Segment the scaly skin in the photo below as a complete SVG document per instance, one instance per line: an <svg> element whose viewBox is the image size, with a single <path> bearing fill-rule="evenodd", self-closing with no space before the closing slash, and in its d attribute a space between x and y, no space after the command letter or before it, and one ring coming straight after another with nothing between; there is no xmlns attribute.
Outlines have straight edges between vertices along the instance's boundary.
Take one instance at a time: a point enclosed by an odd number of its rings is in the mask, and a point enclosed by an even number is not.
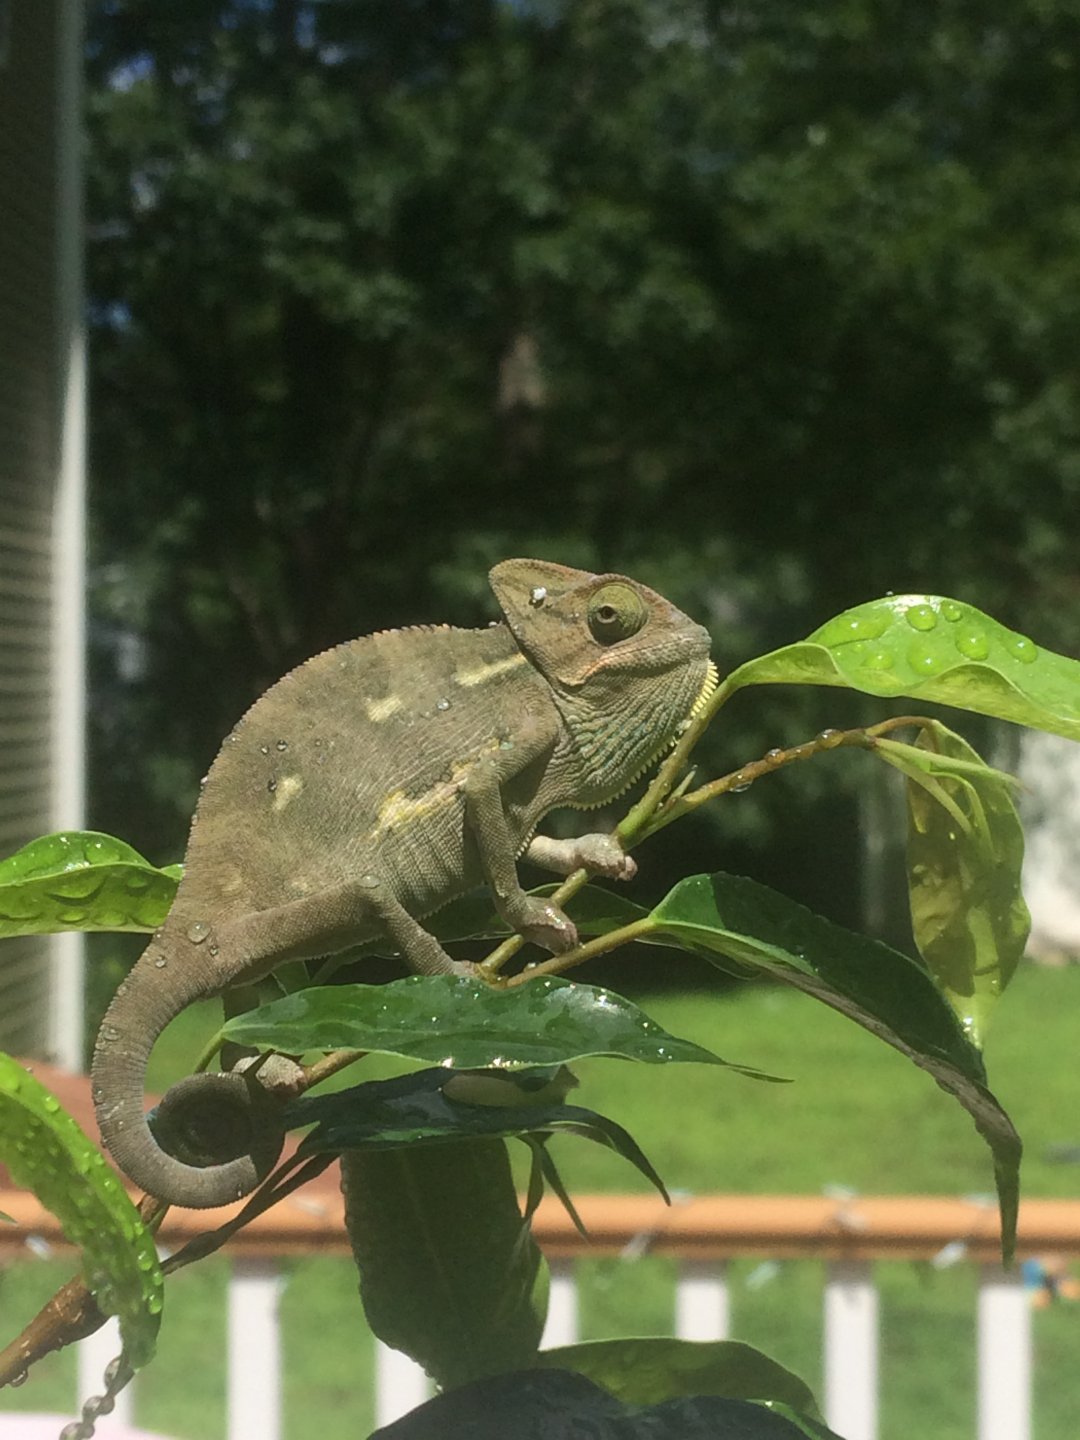
<svg viewBox="0 0 1080 1440"><path fill-rule="evenodd" d="M246 1195L272 1167L281 1144L274 1103L260 1085L236 1075L197 1077L163 1102L163 1114L187 1125L204 1152L196 1165L171 1154L153 1137L142 1110L145 1068L152 1045L168 1021L193 1002L263 975L285 960L337 952L363 940L385 935L416 973L462 972L419 921L482 880L507 924L554 953L576 944L574 925L556 907L523 893L515 868L542 817L555 807L595 807L621 792L669 745L712 677L708 633L654 592L621 576L593 575L540 561L514 560L495 566L490 579L506 621L482 631L432 627L385 632L349 642L300 665L259 699L226 740L211 769L192 826L183 876L172 910L114 999L99 1031L93 1063L93 1093L103 1140L124 1173L161 1200L196 1208L218 1206ZM582 863L625 879L634 864L605 838L562 843L538 836L531 859L564 873Z"/></svg>

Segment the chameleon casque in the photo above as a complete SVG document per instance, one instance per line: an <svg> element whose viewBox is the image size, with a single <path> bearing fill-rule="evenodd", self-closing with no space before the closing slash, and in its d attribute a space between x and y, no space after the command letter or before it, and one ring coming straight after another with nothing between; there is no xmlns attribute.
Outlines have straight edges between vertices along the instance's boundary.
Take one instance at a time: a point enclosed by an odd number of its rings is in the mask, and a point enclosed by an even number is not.
<svg viewBox="0 0 1080 1440"><path fill-rule="evenodd" d="M505 619L483 630L433 626L381 632L339 645L294 669L260 698L227 737L203 785L174 905L108 1008L97 1038L91 1075L102 1140L127 1176L159 1199L197 1209L225 1204L249 1192L274 1165L281 1147L280 1103L257 1079L237 1073L192 1076L167 1092L160 1114L195 1105L198 1135L211 1128L217 1137L195 1164L169 1153L153 1136L144 1113L144 1077L150 1049L167 1023L191 1003L260 977L287 960L325 955L379 937L416 973L473 973L470 964L453 961L419 920L482 881L507 925L555 954L576 944L575 926L555 905L524 893L515 870L519 856L562 874L583 866L595 873L629 879L636 867L611 835L560 841L533 834L540 820L555 807L595 808L623 791L663 752L716 684L708 633L654 591L618 574L595 575L551 563L520 559L496 564L489 579Z"/></svg>

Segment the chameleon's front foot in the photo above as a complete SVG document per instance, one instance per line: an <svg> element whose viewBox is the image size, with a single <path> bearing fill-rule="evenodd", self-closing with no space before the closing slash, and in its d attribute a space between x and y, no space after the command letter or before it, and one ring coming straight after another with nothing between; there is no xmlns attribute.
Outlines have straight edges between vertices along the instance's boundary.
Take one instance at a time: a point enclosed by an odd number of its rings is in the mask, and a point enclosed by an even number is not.
<svg viewBox="0 0 1080 1440"><path fill-rule="evenodd" d="M604 833L591 833L576 838L560 839L541 835L534 837L525 853L525 858L534 864L559 874L568 875L579 869L608 878L624 881L632 880L638 871L633 857L626 853L613 835Z"/></svg>
<svg viewBox="0 0 1080 1440"><path fill-rule="evenodd" d="M553 954L563 954L575 948L578 943L578 933L575 925L559 907L549 901L530 896L523 896L519 914L515 915L512 921L513 927L524 940L537 945Z"/></svg>

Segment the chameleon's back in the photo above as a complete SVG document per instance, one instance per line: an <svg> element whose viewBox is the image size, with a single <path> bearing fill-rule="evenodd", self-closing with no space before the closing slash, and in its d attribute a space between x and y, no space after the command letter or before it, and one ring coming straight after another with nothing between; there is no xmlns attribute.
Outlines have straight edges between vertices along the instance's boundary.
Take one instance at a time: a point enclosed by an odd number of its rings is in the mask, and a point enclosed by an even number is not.
<svg viewBox="0 0 1080 1440"><path fill-rule="evenodd" d="M463 805L457 778L477 755L508 740L514 716L526 706L554 711L545 681L529 664L504 625L479 630L431 627L385 632L348 642L309 660L279 681L252 707L227 738L209 774L191 831L186 866L194 884L183 886L176 907L188 919L194 907L211 920L272 908L376 869L414 913L422 914L476 879L464 855ZM499 700L508 690L515 697L511 708ZM530 829L537 816L521 819Z"/></svg>

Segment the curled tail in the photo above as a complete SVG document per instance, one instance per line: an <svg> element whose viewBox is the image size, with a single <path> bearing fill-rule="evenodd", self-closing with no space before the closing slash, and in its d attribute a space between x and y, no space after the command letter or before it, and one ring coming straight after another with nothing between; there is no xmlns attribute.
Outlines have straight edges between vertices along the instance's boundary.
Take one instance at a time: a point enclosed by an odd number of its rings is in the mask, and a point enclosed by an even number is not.
<svg viewBox="0 0 1080 1440"><path fill-rule="evenodd" d="M234 1202L255 1188L275 1164L283 1141L279 1104L255 1078L235 1073L192 1075L171 1088L159 1106L152 1131L144 1110L145 1073L151 1049L164 1027L193 1001L210 997L222 990L223 968L211 955L195 951L178 961L169 944L155 937L117 991L98 1032L92 1065L92 1093L102 1140L118 1166L134 1183L161 1200L188 1208L211 1208Z"/></svg>

